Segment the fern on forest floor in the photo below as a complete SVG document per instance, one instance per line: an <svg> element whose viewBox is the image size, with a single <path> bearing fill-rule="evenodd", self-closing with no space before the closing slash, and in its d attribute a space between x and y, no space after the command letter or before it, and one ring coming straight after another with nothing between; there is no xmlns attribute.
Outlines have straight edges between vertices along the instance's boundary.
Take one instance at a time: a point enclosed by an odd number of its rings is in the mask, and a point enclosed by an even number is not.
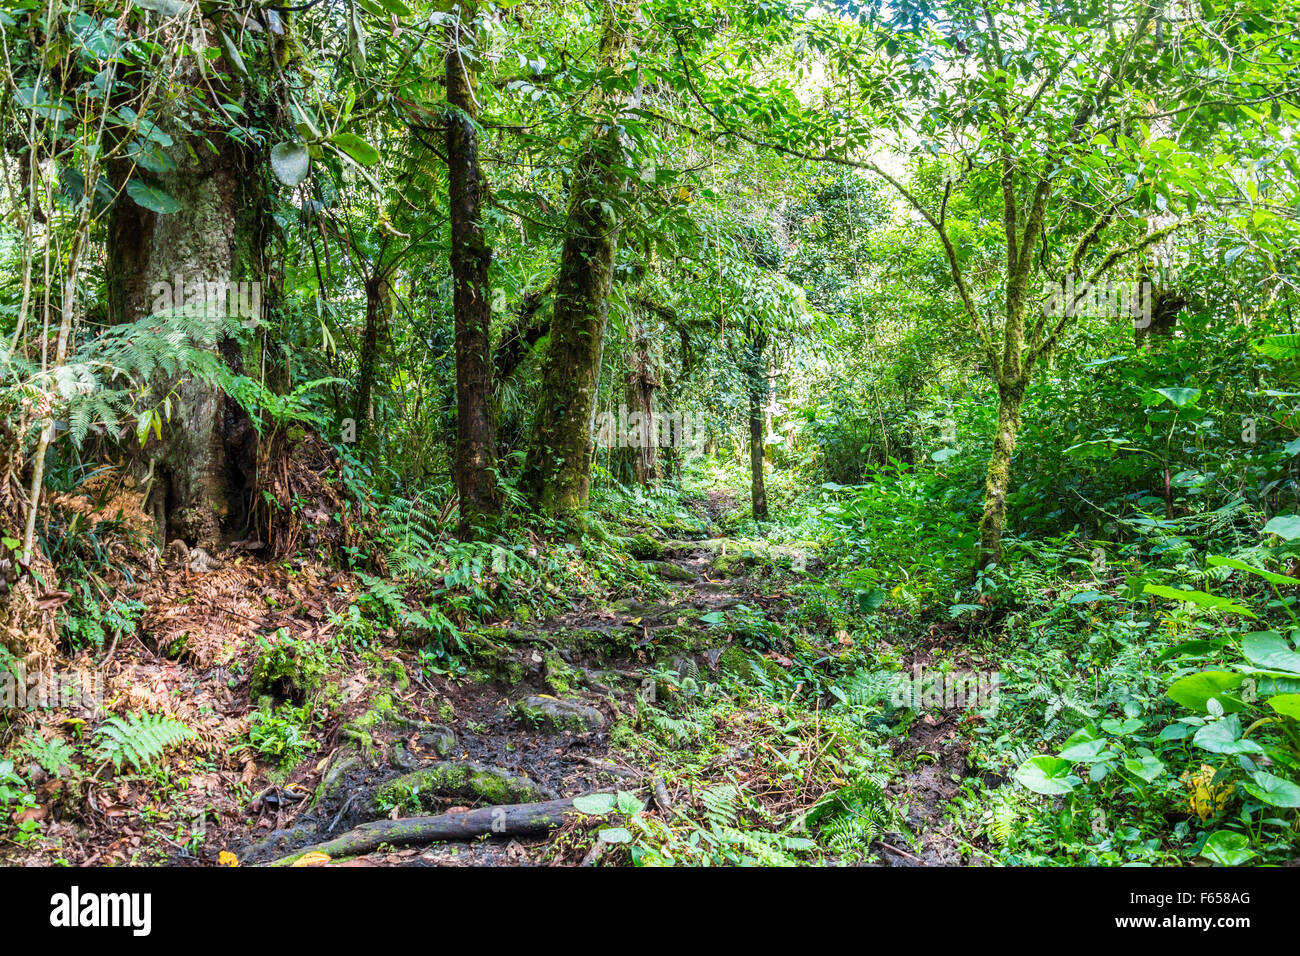
<svg viewBox="0 0 1300 956"><path fill-rule="evenodd" d="M106 764L110 763L119 774L125 764L139 771L143 771L156 762L168 747L196 739L196 734L182 722L166 715L146 713L130 713L122 717L110 717L95 731L94 757Z"/></svg>

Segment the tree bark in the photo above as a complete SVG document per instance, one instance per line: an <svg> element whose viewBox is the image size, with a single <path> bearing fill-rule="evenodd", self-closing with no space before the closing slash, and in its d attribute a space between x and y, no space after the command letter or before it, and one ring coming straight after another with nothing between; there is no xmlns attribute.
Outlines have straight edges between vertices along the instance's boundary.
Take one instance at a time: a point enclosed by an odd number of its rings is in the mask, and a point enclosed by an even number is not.
<svg viewBox="0 0 1300 956"><path fill-rule="evenodd" d="M656 374L648 340L643 335L638 335L631 356L631 367L627 376L626 399L628 422L632 421L632 415L639 415L641 440L627 448L625 458L631 481L644 488L653 484L657 476L658 439L654 397L660 383Z"/></svg>
<svg viewBox="0 0 1300 956"><path fill-rule="evenodd" d="M472 810L435 816L377 820L360 826L332 840L300 850L271 864L275 866L290 866L310 852L323 852L332 858L360 855L374 850L383 844L422 844L443 841L467 841L486 836L506 837L544 834L563 824L566 814L573 814L572 798L545 802L485 807Z"/></svg>
<svg viewBox="0 0 1300 956"><path fill-rule="evenodd" d="M997 428L986 474L983 515L980 524L980 556L978 567L983 569L1002 560L1002 537L1006 516L1006 504L1011 474L1011 462L1017 439L1026 384L1022 381L999 386L999 399Z"/></svg>
<svg viewBox="0 0 1300 956"><path fill-rule="evenodd" d="M176 169L159 177L166 191L181 204L177 212L158 214L120 194L111 211L108 236L109 315L114 323L131 322L154 313L159 294L168 289L173 302L189 301L210 283L246 281L258 275L265 214L264 192L255 169L259 161L246 147L224 138L190 144L174 131ZM218 543L222 528L240 521L247 505L244 499L253 482L252 466L256 459L255 436L242 409L216 386L185 374L175 381L156 383L159 399L171 392L171 418L164 423L161 440L154 439L144 451L154 464L150 506L164 520L159 534L165 538L178 536L209 549ZM222 320L212 319L194 345L217 354L236 372L242 366L238 345L222 331Z"/></svg>
<svg viewBox="0 0 1300 956"><path fill-rule="evenodd" d="M532 442L525 464L524 487L537 510L553 515L582 510L589 500L592 430L614 263L618 245L619 223L611 204L625 187L625 151L617 125L611 122L596 130L573 170L563 247L555 297L550 344L544 367ZM600 58L603 68L619 69L627 47L627 23L635 9L635 3L606 3ZM616 110L612 96L605 103Z"/></svg>
<svg viewBox="0 0 1300 956"><path fill-rule="evenodd" d="M364 283L366 298L366 317L359 359L358 378L354 417L359 426L371 419L371 407L374 387L379 361L380 339L390 323L390 289L386 276L380 273L367 278Z"/></svg>
<svg viewBox="0 0 1300 956"><path fill-rule="evenodd" d="M454 472L459 496L461 536L470 535L482 518L499 515L501 503L496 481L497 449L493 393L493 367L490 336L491 318L491 294L488 277L491 255L481 221L482 174L479 165L473 78L461 52L460 33L474 29L458 21L450 26L445 68L447 101L450 107L446 133L451 229L451 263L455 328L457 410Z"/></svg>
<svg viewBox="0 0 1300 956"><path fill-rule="evenodd" d="M765 410L768 403L769 381L767 374L765 351L767 340L766 333L756 319L746 319L747 356L747 386L749 402L748 412L752 515L755 521L767 520L769 516L764 473L766 426Z"/></svg>

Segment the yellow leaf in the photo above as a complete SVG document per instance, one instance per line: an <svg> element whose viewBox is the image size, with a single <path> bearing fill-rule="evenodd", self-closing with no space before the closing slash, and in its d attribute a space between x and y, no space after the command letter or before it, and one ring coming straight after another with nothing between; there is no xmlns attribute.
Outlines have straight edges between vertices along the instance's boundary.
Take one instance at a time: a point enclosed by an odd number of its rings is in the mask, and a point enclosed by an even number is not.
<svg viewBox="0 0 1300 956"><path fill-rule="evenodd" d="M676 194L678 199L684 202L691 202L692 198L690 191L684 186L680 186Z"/></svg>
<svg viewBox="0 0 1300 956"><path fill-rule="evenodd" d="M1189 792L1189 810L1205 821L1215 812L1223 809L1235 787L1230 783L1215 787L1212 782L1216 772L1215 768L1205 763L1197 773L1185 772L1181 778Z"/></svg>
<svg viewBox="0 0 1300 956"><path fill-rule="evenodd" d="M322 866L332 861L328 854L319 851L315 851L306 854L291 865L295 868L300 867L309 867Z"/></svg>
<svg viewBox="0 0 1300 956"><path fill-rule="evenodd" d="M226 850L221 850L218 856L219 865L230 867L239 867L239 862L237 857L233 852Z"/></svg>

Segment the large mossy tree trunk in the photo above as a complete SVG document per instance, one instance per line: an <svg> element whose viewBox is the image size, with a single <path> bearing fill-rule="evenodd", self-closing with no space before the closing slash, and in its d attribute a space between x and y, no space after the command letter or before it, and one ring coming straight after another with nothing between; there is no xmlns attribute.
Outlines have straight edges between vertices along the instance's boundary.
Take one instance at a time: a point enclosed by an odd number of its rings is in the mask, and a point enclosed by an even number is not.
<svg viewBox="0 0 1300 956"><path fill-rule="evenodd" d="M266 223L266 192L259 158L244 146L215 132L206 140L173 132L175 169L159 177L163 187L180 205L176 211L163 214L139 206L123 193L118 196L110 215L107 249L110 316L115 323L130 322L155 313L164 290L173 302L192 302L209 283L255 281L261 273L261 255ZM254 481L257 439L245 412L217 386L189 374L172 381L155 382L158 402L170 394L170 417L163 423L161 439L151 439L142 454L151 471L150 502L161 538L182 537L191 543L211 548L219 542L223 528L234 528L245 518ZM194 346L218 355L233 371L242 371L239 345L227 334L228 310L206 316Z"/></svg>
<svg viewBox="0 0 1300 956"><path fill-rule="evenodd" d="M446 142L451 226L451 264L455 331L457 411L454 470L459 499L461 535L470 535L483 518L500 514L500 498L496 480L497 450L493 394L493 360L490 335L491 313L489 270L491 257L481 220L481 186L473 78L462 54L461 35L473 27L457 21L450 26L445 68L447 101L451 109L447 118Z"/></svg>
<svg viewBox="0 0 1300 956"><path fill-rule="evenodd" d="M583 510L589 499L594 413L602 360L610 291L619 235L618 198L626 187L625 171L628 162L618 126L611 118L598 125L573 168L549 344L534 423L532 441L525 464L524 487L535 508L548 515ZM627 32L636 4L610 1L605 4L600 57L602 68L620 69L627 47ZM608 94L603 101L612 112L620 111L620 99Z"/></svg>

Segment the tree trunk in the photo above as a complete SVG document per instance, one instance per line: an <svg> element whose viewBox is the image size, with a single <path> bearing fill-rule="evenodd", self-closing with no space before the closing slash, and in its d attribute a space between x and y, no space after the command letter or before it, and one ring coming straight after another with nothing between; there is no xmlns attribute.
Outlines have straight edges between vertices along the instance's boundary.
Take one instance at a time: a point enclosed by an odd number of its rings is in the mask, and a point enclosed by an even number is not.
<svg viewBox="0 0 1300 956"><path fill-rule="evenodd" d="M174 130L176 170L159 177L166 191L180 203L178 211L162 215L141 207L121 193L110 216L108 239L109 312L114 323L134 321L177 304L204 299L211 284L245 281L258 275L265 211L264 194L252 154L238 143L213 136L216 149L201 141L190 145ZM255 435L243 410L216 386L184 374L178 381L156 382L159 403L168 392L172 395L170 419L164 423L161 440L152 439L144 451L154 466L149 505L161 520L160 537L180 537L207 548L218 544L223 526L235 526L244 516L256 461ZM225 309L220 309L192 344L220 355L235 372L243 366L237 344L223 332Z"/></svg>
<svg viewBox="0 0 1300 956"><path fill-rule="evenodd" d="M980 555L978 566L981 570L1002 560L1002 536L1006 515L1006 501L1009 490L1012 458L1017 440L1026 383L1020 381L1011 384L1000 385L997 428L986 475L983 516L980 525Z"/></svg>
<svg viewBox="0 0 1300 956"><path fill-rule="evenodd" d="M548 354L543 371L532 444L525 465L525 487L534 505L546 515L582 510L588 502L595 402L600 373L613 267L618 244L619 221L611 205L625 187L626 156L617 125L610 123L596 130L573 171ZM634 11L634 4L606 3L600 62L607 70L620 68L627 46L627 20Z"/></svg>
<svg viewBox="0 0 1300 956"><path fill-rule="evenodd" d="M660 383L655 371L648 340L642 336L638 336L631 357L631 368L627 376L626 399L628 422L634 421L633 416L638 415L640 440L626 449L626 460L631 480L639 486L651 486L657 477L658 423L655 418L654 397Z"/></svg>
<svg viewBox="0 0 1300 956"><path fill-rule="evenodd" d="M366 279L364 284L366 296L366 319L359 359L357 391L354 412L354 416L359 428L372 417L372 398L379 360L380 338L387 328L390 320L390 287L384 274L376 274Z"/></svg>
<svg viewBox="0 0 1300 956"><path fill-rule="evenodd" d="M766 425L765 413L768 402L769 380L767 374L765 355L766 333L755 320L747 320L747 378L749 397L749 436L751 475L752 517L757 521L767 520L769 515L766 494L764 472Z"/></svg>
<svg viewBox="0 0 1300 956"><path fill-rule="evenodd" d="M480 220L481 183L472 78L460 50L460 31L474 28L458 21L451 25L446 64L446 91L449 110L446 136L451 227L451 267L454 291L457 409L454 471L459 497L461 535L470 535L480 519L500 513L500 501L496 480L497 454L494 410L492 401L491 298L488 275L491 255Z"/></svg>

